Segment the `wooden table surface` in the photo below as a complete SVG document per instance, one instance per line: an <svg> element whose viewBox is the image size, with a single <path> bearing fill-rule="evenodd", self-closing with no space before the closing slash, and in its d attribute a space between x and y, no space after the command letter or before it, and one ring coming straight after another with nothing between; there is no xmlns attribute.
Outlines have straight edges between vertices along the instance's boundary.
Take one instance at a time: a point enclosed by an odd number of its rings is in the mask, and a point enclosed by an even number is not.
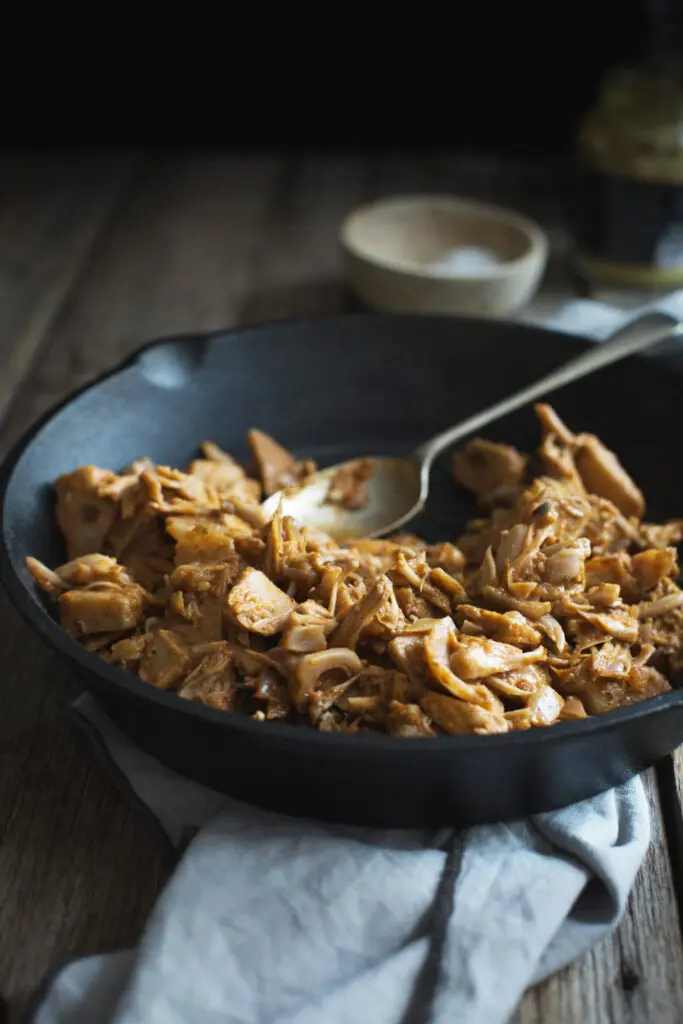
<svg viewBox="0 0 683 1024"><path fill-rule="evenodd" d="M345 302L336 232L341 217L356 204L378 195L409 191L453 191L513 205L539 219L551 234L552 257L539 311L569 292L565 236L554 169L451 155L383 156L182 155L121 152L64 157L6 157L0 165L0 455L39 414L75 387L114 364L146 339L177 332L206 330L285 316L341 311ZM3 669L0 685L0 992L11 1002L11 1019L21 1019L21 1008L47 971L68 958L132 945L173 865L163 842L125 801L65 712L80 688L68 669L37 641L2 595ZM675 1024L683 1020L683 955L676 883L683 888L682 824L683 760L678 753L645 776L654 826L652 843L619 928L578 962L524 995L515 1024Z"/></svg>

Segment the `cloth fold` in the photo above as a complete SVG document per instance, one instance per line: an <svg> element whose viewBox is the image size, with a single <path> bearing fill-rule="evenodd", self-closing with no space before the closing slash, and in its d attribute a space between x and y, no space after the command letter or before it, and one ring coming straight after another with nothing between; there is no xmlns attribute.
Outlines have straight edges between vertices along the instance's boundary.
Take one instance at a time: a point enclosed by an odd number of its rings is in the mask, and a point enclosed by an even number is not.
<svg viewBox="0 0 683 1024"><path fill-rule="evenodd" d="M46 985L32 1017L35 1024L336 1024L504 1024L527 987L567 965L609 933L619 919L650 839L648 804L640 778L580 804L523 820L459 831L380 830L345 828L285 817L243 804L182 778L139 749L110 721L90 696L78 699L73 712L103 747L111 764L177 848L189 830L197 830L162 894L135 949L76 960L65 967ZM583 299L564 305L549 323L599 339L633 316ZM683 317L683 292L667 298L666 309Z"/></svg>

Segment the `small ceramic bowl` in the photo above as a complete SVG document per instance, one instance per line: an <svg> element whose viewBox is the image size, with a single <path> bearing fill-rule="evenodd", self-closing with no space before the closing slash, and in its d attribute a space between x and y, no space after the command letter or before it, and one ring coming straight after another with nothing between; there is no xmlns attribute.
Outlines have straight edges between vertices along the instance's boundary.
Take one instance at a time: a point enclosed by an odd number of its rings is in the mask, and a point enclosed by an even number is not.
<svg viewBox="0 0 683 1024"><path fill-rule="evenodd" d="M539 285L547 263L548 239L539 225L512 210L453 196L406 196L377 201L353 211L342 223L340 234L349 285L364 304L376 310L403 313L462 314L498 316L508 314L525 305Z"/></svg>

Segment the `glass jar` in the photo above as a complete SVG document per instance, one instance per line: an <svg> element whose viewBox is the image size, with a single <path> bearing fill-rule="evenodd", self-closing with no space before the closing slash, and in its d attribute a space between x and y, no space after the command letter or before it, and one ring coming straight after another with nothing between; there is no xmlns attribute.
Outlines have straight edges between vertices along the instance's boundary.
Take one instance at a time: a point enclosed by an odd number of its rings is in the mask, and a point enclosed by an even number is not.
<svg viewBox="0 0 683 1024"><path fill-rule="evenodd" d="M578 275L589 282L639 287L667 288L683 285L683 53L675 51L652 56L639 67L619 70L607 77L597 104L587 115L579 131L575 231L575 264Z"/></svg>

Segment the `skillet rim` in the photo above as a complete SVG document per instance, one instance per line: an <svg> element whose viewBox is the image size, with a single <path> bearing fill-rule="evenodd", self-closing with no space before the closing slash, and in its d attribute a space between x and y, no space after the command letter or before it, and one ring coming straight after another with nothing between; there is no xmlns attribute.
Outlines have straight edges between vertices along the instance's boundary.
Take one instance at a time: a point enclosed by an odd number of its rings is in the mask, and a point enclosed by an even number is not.
<svg viewBox="0 0 683 1024"><path fill-rule="evenodd" d="M45 426L80 397L112 378L132 371L142 356L152 349L178 343L203 344L221 338L282 328L321 326L352 321L362 325L374 321L412 321L422 329L427 321L459 323L496 324L496 328L521 327L533 334L559 336L570 342L595 343L593 338L507 318L493 321L483 317L433 314L390 314L354 313L301 317L297 316L208 331L165 335L142 344L120 362L71 392L47 409L14 443L0 465L0 582L15 608L35 633L54 651L137 699L163 706L170 711L264 738L274 729L281 742L294 742L297 738L321 750L348 750L350 754L380 751L390 755L411 752L420 759L429 750L440 756L459 751L528 747L571 740L611 731L624 723L662 713L668 708L683 703L683 687L629 706L574 722L558 723L552 726L487 736L467 735L409 739L383 735L350 735L321 732L304 726L278 722L262 723L245 716L227 714L194 701L184 701L173 692L158 689L117 667L110 665L80 645L63 630L20 577L7 547L4 528L6 497L15 467Z"/></svg>

